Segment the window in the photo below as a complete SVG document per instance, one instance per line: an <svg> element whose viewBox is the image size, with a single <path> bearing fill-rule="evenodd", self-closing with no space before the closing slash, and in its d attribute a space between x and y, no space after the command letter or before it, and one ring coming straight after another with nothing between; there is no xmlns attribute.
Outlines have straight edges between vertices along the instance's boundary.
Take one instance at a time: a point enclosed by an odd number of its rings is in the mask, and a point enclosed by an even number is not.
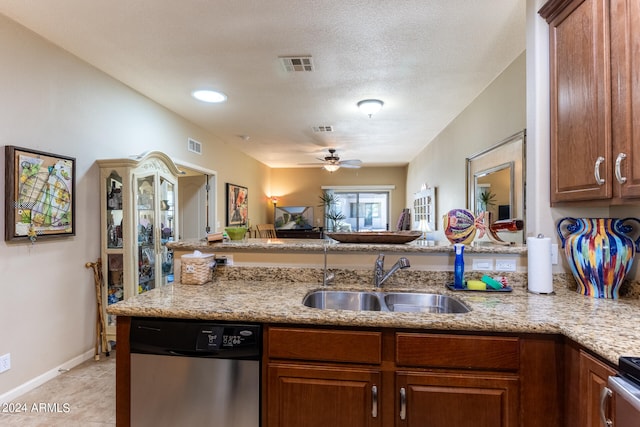
<svg viewBox="0 0 640 427"><path fill-rule="evenodd" d="M364 187L323 187L323 190L334 195L337 201L335 208L343 218L336 225L336 231L380 231L389 229L390 191L394 186L378 186L372 187L366 186ZM331 228L331 224L324 225Z"/></svg>

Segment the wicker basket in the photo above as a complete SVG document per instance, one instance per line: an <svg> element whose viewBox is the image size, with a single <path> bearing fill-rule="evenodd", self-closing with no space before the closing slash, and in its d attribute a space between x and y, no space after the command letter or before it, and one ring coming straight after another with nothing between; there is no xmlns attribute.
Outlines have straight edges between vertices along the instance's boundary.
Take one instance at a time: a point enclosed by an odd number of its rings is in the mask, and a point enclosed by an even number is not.
<svg viewBox="0 0 640 427"><path fill-rule="evenodd" d="M202 285L212 280L212 276L215 265L214 254L210 254L198 256L190 254L181 256L181 283L188 285Z"/></svg>

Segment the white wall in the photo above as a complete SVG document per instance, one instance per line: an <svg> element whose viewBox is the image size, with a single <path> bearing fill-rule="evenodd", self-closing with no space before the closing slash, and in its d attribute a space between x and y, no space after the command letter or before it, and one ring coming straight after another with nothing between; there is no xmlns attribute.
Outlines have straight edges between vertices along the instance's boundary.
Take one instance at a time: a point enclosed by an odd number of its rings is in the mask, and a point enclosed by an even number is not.
<svg viewBox="0 0 640 427"><path fill-rule="evenodd" d="M57 367L91 355L94 342L95 296L92 271L84 266L86 262L96 260L99 255L99 173L95 160L99 158L126 157L149 150L160 150L175 158L216 171L218 175L217 192L222 198L218 205L218 219L224 224L224 182L231 182L250 187L250 205L263 203L264 189L269 187L269 172L266 166L228 147L211 135L13 22L0 14L0 145L14 145L76 158L76 237L29 243L0 243L0 355L11 353L11 369L0 375L0 401L14 393L16 388L40 376L56 371ZM188 153L186 149L188 136L203 142L203 156ZM4 161L0 177L0 186L4 187ZM258 221L266 219L257 208ZM4 227L4 209L0 213Z"/></svg>
<svg viewBox="0 0 640 427"><path fill-rule="evenodd" d="M419 154L409 165L407 175L407 207L413 204L413 194L418 191L423 183L437 188L437 240L446 240L442 230L442 215L451 209L466 207L466 158L491 146L526 128L526 93L525 76L526 66L524 52L499 76L431 142Z"/></svg>

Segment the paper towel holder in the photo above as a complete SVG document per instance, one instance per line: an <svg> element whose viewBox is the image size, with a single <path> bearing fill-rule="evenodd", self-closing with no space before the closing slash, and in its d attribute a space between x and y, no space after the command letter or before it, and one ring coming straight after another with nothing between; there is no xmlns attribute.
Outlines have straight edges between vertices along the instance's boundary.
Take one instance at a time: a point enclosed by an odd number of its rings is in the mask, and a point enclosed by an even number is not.
<svg viewBox="0 0 640 427"><path fill-rule="evenodd" d="M527 292L538 295L555 295L555 291L553 289L553 275L552 271L549 271L549 272L551 276L550 278L551 282L550 287L551 285L551 290L549 291L545 291L535 290L530 287L529 283L528 283L527 288ZM539 233L536 237L532 237L532 239L541 239L545 238L544 234L543 233ZM526 282L529 282L529 277L528 277ZM528 251L529 253L529 248Z"/></svg>

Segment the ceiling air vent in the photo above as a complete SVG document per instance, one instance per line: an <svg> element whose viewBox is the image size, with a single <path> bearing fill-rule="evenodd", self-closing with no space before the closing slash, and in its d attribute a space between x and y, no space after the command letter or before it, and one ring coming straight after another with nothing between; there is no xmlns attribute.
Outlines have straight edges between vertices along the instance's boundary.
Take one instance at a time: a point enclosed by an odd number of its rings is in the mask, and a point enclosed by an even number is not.
<svg viewBox="0 0 640 427"><path fill-rule="evenodd" d="M281 61L286 72L295 72L314 71L314 68L311 56L283 56L279 57Z"/></svg>
<svg viewBox="0 0 640 427"><path fill-rule="evenodd" d="M326 125L324 126L316 126L312 127L314 133L319 133L332 132L334 131L333 126Z"/></svg>
<svg viewBox="0 0 640 427"><path fill-rule="evenodd" d="M198 154L202 154L202 144L194 139L188 138L188 151Z"/></svg>

